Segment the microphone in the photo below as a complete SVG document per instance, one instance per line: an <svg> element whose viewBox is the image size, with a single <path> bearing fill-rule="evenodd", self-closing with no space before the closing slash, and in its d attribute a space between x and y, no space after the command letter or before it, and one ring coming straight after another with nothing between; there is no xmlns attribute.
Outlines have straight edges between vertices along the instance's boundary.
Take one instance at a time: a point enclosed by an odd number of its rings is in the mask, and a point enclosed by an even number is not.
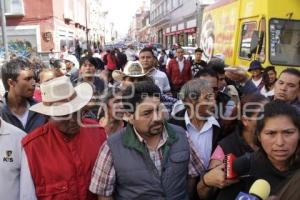
<svg viewBox="0 0 300 200"><path fill-rule="evenodd" d="M249 174L251 166L251 164L250 153L247 153L241 157L238 158L233 161L232 166L233 171L237 174L237 177L241 178L245 177L249 177L250 176Z"/></svg>
<svg viewBox="0 0 300 200"><path fill-rule="evenodd" d="M236 156L234 154L230 153L230 154L225 155L225 157L223 161L225 166L224 168L225 174L225 178L228 179L234 179L238 177L236 176L238 176L233 167L233 163L236 159Z"/></svg>
<svg viewBox="0 0 300 200"><path fill-rule="evenodd" d="M266 180L262 179L257 179L252 185L249 191L249 194L242 192L241 191L235 199L236 200L266 200L268 197L270 193L271 187L270 189L270 185Z"/></svg>

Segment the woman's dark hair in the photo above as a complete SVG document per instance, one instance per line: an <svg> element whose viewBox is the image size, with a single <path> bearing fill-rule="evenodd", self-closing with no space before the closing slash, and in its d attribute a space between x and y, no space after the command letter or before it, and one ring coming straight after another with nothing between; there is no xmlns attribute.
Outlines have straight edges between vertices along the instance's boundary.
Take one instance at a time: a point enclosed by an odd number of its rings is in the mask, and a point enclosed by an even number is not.
<svg viewBox="0 0 300 200"><path fill-rule="evenodd" d="M264 102L268 102L269 101L268 98L258 93L253 93L255 94L251 94L244 96L241 100L241 114L247 117L252 117L256 112L257 114L257 109L259 109L265 107L261 104Z"/></svg>
<svg viewBox="0 0 300 200"><path fill-rule="evenodd" d="M259 113L258 118L256 130L257 139L261 133L261 132L265 126L267 120L274 117L283 116L288 117L298 130L299 132L300 130L300 115L296 108L289 104L282 101L276 100L265 105L263 110ZM292 159L292 163L296 163L295 162L299 163L299 156L300 144L298 141L298 145L295 154L294 158ZM258 143L261 147L261 144L258 140Z"/></svg>
<svg viewBox="0 0 300 200"><path fill-rule="evenodd" d="M80 60L80 66L79 67L81 68L85 61L89 61L93 66L94 64L95 69L97 66L97 62L95 58L91 56L84 56L86 57L82 57Z"/></svg>
<svg viewBox="0 0 300 200"><path fill-rule="evenodd" d="M253 117L254 114L257 113L257 109L259 109L265 107L261 104L264 102L268 102L270 100L269 99L262 95L258 93L253 93L255 94L250 94L243 97L241 100L240 104L233 109L231 116L232 117L238 116L239 117L233 120L224 120L223 128L224 128L225 135L227 135L231 133L237 128L241 131L243 130L243 123L239 120L241 116L245 116L249 118Z"/></svg>
<svg viewBox="0 0 300 200"><path fill-rule="evenodd" d="M108 87L103 93L101 96L100 101L100 105L97 115L97 119L100 119L105 116L106 112L105 114L105 109L109 108L108 107L107 105L108 105L109 100L117 96L115 95L117 94L121 94L121 89L116 87ZM103 107L106 106L106 108Z"/></svg>
<svg viewBox="0 0 300 200"><path fill-rule="evenodd" d="M274 83L270 83L268 72L271 71L272 71L276 74L277 74L274 66L269 66L265 68L263 74L262 79L263 77L263 81L265 85L266 90L269 91L270 91L272 85L275 84L276 80L275 81Z"/></svg>

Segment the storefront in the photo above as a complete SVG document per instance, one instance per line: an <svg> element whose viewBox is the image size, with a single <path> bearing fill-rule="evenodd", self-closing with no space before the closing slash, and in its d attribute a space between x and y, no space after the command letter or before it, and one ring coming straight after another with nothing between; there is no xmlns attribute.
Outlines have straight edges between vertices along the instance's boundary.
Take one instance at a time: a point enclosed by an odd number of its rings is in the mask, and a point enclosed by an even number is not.
<svg viewBox="0 0 300 200"><path fill-rule="evenodd" d="M164 35L166 39L167 43L166 47L171 47L172 45L177 44L181 46L195 46L196 40L196 34L197 28L195 27L191 28L189 28L172 32L166 32Z"/></svg>

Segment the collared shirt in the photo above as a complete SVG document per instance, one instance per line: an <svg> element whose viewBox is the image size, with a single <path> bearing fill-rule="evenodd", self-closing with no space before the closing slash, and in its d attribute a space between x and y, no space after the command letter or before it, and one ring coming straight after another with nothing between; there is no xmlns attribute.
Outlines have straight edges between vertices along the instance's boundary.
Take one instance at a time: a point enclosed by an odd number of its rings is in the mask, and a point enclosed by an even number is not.
<svg viewBox="0 0 300 200"><path fill-rule="evenodd" d="M145 141L137 131L135 128L133 128L135 133L137 137L140 142L146 144L148 152L149 152L150 157L153 162L159 173L160 176L161 174L162 165L163 157L162 148L160 147L163 147L167 141L168 137L168 135L165 128L162 134L159 142L156 148L154 149L149 148L149 147L146 140Z"/></svg>
<svg viewBox="0 0 300 200"><path fill-rule="evenodd" d="M116 172L113 163L112 153L106 141L99 151L98 157L93 170L91 183L89 189L92 192L101 196L111 196L114 192L116 180ZM201 175L204 171L204 167L202 161L198 158L192 144L191 146L190 155L189 172L189 176L194 177ZM167 140L168 135L165 129L162 135L161 139L157 147L158 151L161 156L158 156L158 153L155 155L158 157L153 159L150 152L149 153L151 158L154 163L158 161L155 165L157 168L161 168L158 163L163 159L161 151L161 147L164 145ZM141 143L145 140L135 131L138 139Z"/></svg>
<svg viewBox="0 0 300 200"><path fill-rule="evenodd" d="M178 63L179 68L180 72L182 72L184 68L184 63L185 59L184 58L180 61L177 57L176 60Z"/></svg>
<svg viewBox="0 0 300 200"><path fill-rule="evenodd" d="M44 124L46 120L46 118L44 115L31 111L29 111L27 119L26 126L24 127L22 123L11 111L8 106L7 98L8 94L9 93L6 93L2 101L0 101L0 114L3 120L19 128L27 133L30 133L31 131ZM31 106L35 104L36 102L32 99L30 98L27 100L30 105Z"/></svg>
<svg viewBox="0 0 300 200"><path fill-rule="evenodd" d="M207 169L209 165L210 158L212 150L213 130L213 125L219 126L219 124L216 119L212 116L208 117L201 130L198 130L191 122L187 112L185 112L185 116L184 117L187 129L188 134L187 134L192 143L195 147L196 153L199 158L203 161L205 169Z"/></svg>
<svg viewBox="0 0 300 200"><path fill-rule="evenodd" d="M0 198L4 200L20 200L18 199L27 200L36 200L34 185L30 173L26 156L22 148L21 143L22 138L26 135L26 133L14 126L0 119L1 123L0 128L0 182Z"/></svg>
<svg viewBox="0 0 300 200"><path fill-rule="evenodd" d="M155 83L160 89L162 93L170 91L171 89L167 75L163 72L159 70L155 69L153 69L149 75L154 81Z"/></svg>

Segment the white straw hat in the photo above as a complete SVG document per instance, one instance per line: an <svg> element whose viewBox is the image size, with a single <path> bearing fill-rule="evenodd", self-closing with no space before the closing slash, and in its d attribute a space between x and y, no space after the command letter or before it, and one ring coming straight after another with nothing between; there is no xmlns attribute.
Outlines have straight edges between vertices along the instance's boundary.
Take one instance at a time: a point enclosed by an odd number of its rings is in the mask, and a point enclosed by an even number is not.
<svg viewBox="0 0 300 200"><path fill-rule="evenodd" d="M124 71L118 70L113 71L112 76L114 80L118 81L122 81L124 78L125 77L135 77L133 78L139 77L143 77L147 75L149 73L145 73L143 68L139 61L129 61L128 62L124 68Z"/></svg>
<svg viewBox="0 0 300 200"><path fill-rule="evenodd" d="M93 90L92 86L88 83L82 83L74 88L69 78L64 76L42 83L40 86L42 98L42 102L34 105L29 110L49 116L61 116L70 114L75 112L79 110L89 103L93 95Z"/></svg>

